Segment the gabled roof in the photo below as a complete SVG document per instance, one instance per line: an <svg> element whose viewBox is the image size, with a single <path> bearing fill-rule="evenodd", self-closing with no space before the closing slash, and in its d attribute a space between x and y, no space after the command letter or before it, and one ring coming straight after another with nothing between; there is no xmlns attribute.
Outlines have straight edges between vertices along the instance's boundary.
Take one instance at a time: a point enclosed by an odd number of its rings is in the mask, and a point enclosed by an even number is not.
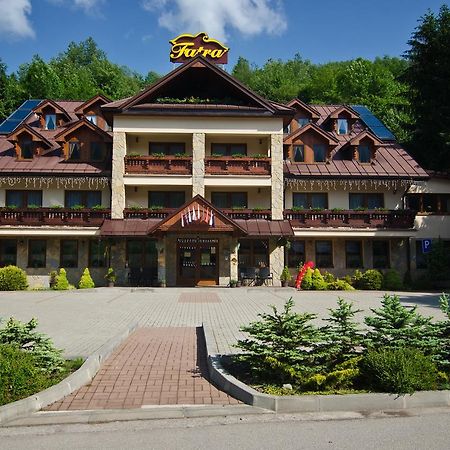
<svg viewBox="0 0 450 450"><path fill-rule="evenodd" d="M383 145L383 142L379 139L371 132L368 130L364 130L357 135L352 138L349 142L350 145L359 145L360 141L366 138L370 139L375 145Z"/></svg>
<svg viewBox="0 0 450 450"><path fill-rule="evenodd" d="M43 109L47 106L51 106L52 107L58 112L64 115L67 119L67 120L71 120L71 118L69 114L63 107L59 105L54 101L50 99L47 99L43 101L35 108L32 110L36 113L42 113Z"/></svg>
<svg viewBox="0 0 450 450"><path fill-rule="evenodd" d="M350 106L346 105L342 105L331 113L328 118L336 119L342 112L346 112L350 115L351 119L355 119L359 118L359 116Z"/></svg>
<svg viewBox="0 0 450 450"><path fill-rule="evenodd" d="M287 106L296 109L296 110L301 109L307 112L312 115L310 116L315 119L321 118L320 117L320 115L317 110L316 110L299 99L295 98L293 99L287 103Z"/></svg>
<svg viewBox="0 0 450 450"><path fill-rule="evenodd" d="M54 139L57 141L64 141L66 136L71 133L82 127L87 127L94 132L102 136L102 138L111 141L113 137L109 133L103 130L85 118L83 118L66 128L55 136Z"/></svg>
<svg viewBox="0 0 450 450"><path fill-rule="evenodd" d="M205 232L218 231L234 231L246 235L247 231L240 225L231 219L200 195L198 194L187 202L166 218L154 226L148 233L151 234L160 231L166 231L173 226L181 228L180 221L181 223L181 213L186 210L186 211L192 207L198 205L213 212L215 216L215 220L220 222L229 228L228 230L223 230L223 227L216 230L215 227L211 227L205 222L199 221L199 226L203 226ZM184 227L186 232L189 232L189 226Z"/></svg>
<svg viewBox="0 0 450 450"><path fill-rule="evenodd" d="M291 144L296 138L309 131L315 132L323 137L328 140L330 145L338 145L339 141L335 137L318 126L314 123L309 123L303 127L299 128L287 136L284 140L284 144Z"/></svg>
<svg viewBox="0 0 450 450"><path fill-rule="evenodd" d="M35 137L36 138L35 140L43 143L50 148L52 145L49 141L36 130L32 128L27 124L26 123L22 123L19 127L7 136L6 139L11 142L16 142L18 141L18 137L22 132L26 132Z"/></svg>
<svg viewBox="0 0 450 450"><path fill-rule="evenodd" d="M92 97L85 102L79 106L73 111L77 114L82 114L84 110L96 103L99 103L106 104L111 102L111 99L110 99L105 96L101 94L99 94Z"/></svg>
<svg viewBox="0 0 450 450"><path fill-rule="evenodd" d="M169 87L174 83L176 79L194 68L201 68L207 70L218 77L244 97L250 100L254 105L263 109L273 114L292 114L295 112L285 106L281 107L265 99L249 89L243 84L213 63L211 63L201 56L197 56L187 63L180 66L150 86L134 96L123 100L110 103L102 106L103 110L114 110L120 112L128 110L141 103L154 103L150 99L159 92Z"/></svg>

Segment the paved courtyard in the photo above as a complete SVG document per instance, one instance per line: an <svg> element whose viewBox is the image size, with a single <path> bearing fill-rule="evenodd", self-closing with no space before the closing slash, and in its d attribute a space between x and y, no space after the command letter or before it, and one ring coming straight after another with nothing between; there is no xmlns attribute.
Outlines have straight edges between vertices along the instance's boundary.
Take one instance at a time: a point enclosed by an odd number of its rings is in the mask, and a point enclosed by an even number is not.
<svg viewBox="0 0 450 450"><path fill-rule="evenodd" d="M137 408L147 405L169 405L173 404L184 405L223 405L238 404L239 402L218 389L208 382L208 372L206 362L206 350L203 335L200 328L191 327L161 328L140 328L129 336L102 365L99 371L90 384L84 386L68 396L44 409L52 411L61 410L77 410Z"/></svg>
<svg viewBox="0 0 450 450"><path fill-rule="evenodd" d="M0 292L0 317L6 319L11 316L26 321L33 317L38 318L40 330L50 335L58 347L64 349L66 357L81 356L86 357L130 324L138 322L140 327L197 327L204 323L208 324L214 335L217 352L226 353L236 351L232 346L242 335L239 331L240 326L256 319L258 313L269 311L268 305L272 304L280 307L291 295L295 298L296 310L316 313L320 317L326 316L328 308L335 307L338 296L354 302L356 307L369 313L371 308L379 307L383 292L367 291L337 292L299 291L289 288L142 288L138 289L121 287L90 290L55 291ZM421 293L399 293L405 305L418 304L420 313L441 318L438 302L439 294Z"/></svg>

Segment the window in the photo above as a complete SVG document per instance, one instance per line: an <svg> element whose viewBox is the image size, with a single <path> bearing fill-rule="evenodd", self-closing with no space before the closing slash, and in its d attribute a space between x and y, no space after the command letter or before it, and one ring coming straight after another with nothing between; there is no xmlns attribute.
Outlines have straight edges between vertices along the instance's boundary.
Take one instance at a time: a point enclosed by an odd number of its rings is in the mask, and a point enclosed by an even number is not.
<svg viewBox="0 0 450 450"><path fill-rule="evenodd" d="M106 241L98 240L89 240L89 267L106 267L106 263L107 249Z"/></svg>
<svg viewBox="0 0 450 450"><path fill-rule="evenodd" d="M349 208L352 209L375 209L384 207L384 195L381 193L359 193L355 194L351 193L349 195Z"/></svg>
<svg viewBox="0 0 450 450"><path fill-rule="evenodd" d="M305 254L305 241L294 240L290 242L290 247L287 251L287 263L288 267L292 267L297 268L301 265L304 264L306 259Z"/></svg>
<svg viewBox="0 0 450 450"><path fill-rule="evenodd" d="M241 239L243 240L239 240L238 261L238 265L239 275L246 272L246 269L251 268L269 267L269 244L267 240Z"/></svg>
<svg viewBox="0 0 450 450"><path fill-rule="evenodd" d="M346 263L346 268L358 268L363 267L362 248L362 241L345 241Z"/></svg>
<svg viewBox="0 0 450 450"><path fill-rule="evenodd" d="M17 241L14 239L2 239L0 242L0 267L11 265L17 265Z"/></svg>
<svg viewBox="0 0 450 450"><path fill-rule="evenodd" d="M324 144L313 144L314 162L325 162L326 160L326 148Z"/></svg>
<svg viewBox="0 0 450 450"><path fill-rule="evenodd" d="M316 266L319 268L329 268L333 267L332 240L325 240L323 241L315 241Z"/></svg>
<svg viewBox="0 0 450 450"><path fill-rule="evenodd" d="M78 267L78 240L60 240L60 267L65 268L74 268Z"/></svg>
<svg viewBox="0 0 450 450"><path fill-rule="evenodd" d="M416 240L416 268L419 269L426 269L428 265L427 262L426 254L423 253L422 248L422 240Z"/></svg>
<svg viewBox="0 0 450 450"><path fill-rule="evenodd" d="M21 140L19 145L20 149L20 157L23 159L33 159L35 144L30 140Z"/></svg>
<svg viewBox="0 0 450 450"><path fill-rule="evenodd" d="M371 153L369 145L359 145L358 148L358 158L360 163L370 163L371 157Z"/></svg>
<svg viewBox="0 0 450 450"><path fill-rule="evenodd" d="M291 128L289 123L288 125L286 125L283 129L283 133L285 134L289 134L291 132Z"/></svg>
<svg viewBox="0 0 450 450"><path fill-rule="evenodd" d="M337 131L339 135L343 135L348 134L348 121L347 119L339 118L337 121Z"/></svg>
<svg viewBox="0 0 450 450"><path fill-rule="evenodd" d="M102 205L102 191L73 191L65 190L65 208L71 208L80 205L86 208L91 208L97 205Z"/></svg>
<svg viewBox="0 0 450 450"><path fill-rule="evenodd" d="M6 190L6 206L10 207L25 208L32 206L33 207L42 207L42 191L38 190L34 191L35 190L26 191L28 190Z"/></svg>
<svg viewBox="0 0 450 450"><path fill-rule="evenodd" d="M313 208L328 209L328 193L293 193L293 207L307 209Z"/></svg>
<svg viewBox="0 0 450 450"><path fill-rule="evenodd" d="M185 192L181 191L148 191L148 207L178 208L185 203Z"/></svg>
<svg viewBox="0 0 450 450"><path fill-rule="evenodd" d="M56 115L54 114L48 114L46 115L45 116L45 129L48 130L54 130L57 128L56 123Z"/></svg>
<svg viewBox="0 0 450 450"><path fill-rule="evenodd" d="M293 156L294 162L304 162L304 145L294 145L293 148Z"/></svg>
<svg viewBox="0 0 450 450"><path fill-rule="evenodd" d="M86 118L88 121L95 125L97 125L97 116L95 115L87 115Z"/></svg>
<svg viewBox="0 0 450 450"><path fill-rule="evenodd" d="M127 240L127 262L130 269L138 268L139 269L143 268L152 269L155 273L155 279L157 275L157 263L158 253L156 247L156 240ZM150 274L148 273L142 276L147 276Z"/></svg>
<svg viewBox="0 0 450 450"><path fill-rule="evenodd" d="M247 208L248 204L247 203L247 193L243 192L211 192L211 201L213 205L219 208Z"/></svg>
<svg viewBox="0 0 450 450"><path fill-rule="evenodd" d="M373 264L373 268L378 269L385 269L390 267L390 248L389 241L373 241L372 246Z"/></svg>
<svg viewBox="0 0 450 450"><path fill-rule="evenodd" d="M298 118L297 121L299 128L300 128L308 124L310 119L302 117L304 118Z"/></svg>
<svg viewBox="0 0 450 450"><path fill-rule="evenodd" d="M28 267L33 268L46 268L46 240L28 240Z"/></svg>
<svg viewBox="0 0 450 450"><path fill-rule="evenodd" d="M211 146L211 154L218 156L235 156L239 155L243 156L247 155L247 144L234 144L212 143Z"/></svg>
<svg viewBox="0 0 450 450"><path fill-rule="evenodd" d="M104 159L104 146L102 142L91 142L90 145L90 160L93 161L103 161Z"/></svg>
<svg viewBox="0 0 450 450"><path fill-rule="evenodd" d="M68 159L71 160L80 160L81 158L81 149L80 142L76 141L71 141L70 140L68 150L69 148Z"/></svg>
<svg viewBox="0 0 450 450"><path fill-rule="evenodd" d="M179 154L185 154L185 143L169 143L163 142L161 143L149 142L149 155L155 155L162 154L168 156L173 156Z"/></svg>
<svg viewBox="0 0 450 450"><path fill-rule="evenodd" d="M450 213L450 194L408 194L406 197L407 208L423 213Z"/></svg>

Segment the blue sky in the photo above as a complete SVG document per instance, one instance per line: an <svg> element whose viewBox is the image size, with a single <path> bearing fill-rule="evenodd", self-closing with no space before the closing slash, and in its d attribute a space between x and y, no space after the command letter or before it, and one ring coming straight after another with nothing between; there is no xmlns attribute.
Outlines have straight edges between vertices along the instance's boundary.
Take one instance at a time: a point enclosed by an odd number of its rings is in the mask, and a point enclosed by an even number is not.
<svg viewBox="0 0 450 450"><path fill-rule="evenodd" d="M210 36L224 41L230 48L229 69L240 55L261 66L269 58L289 59L298 53L303 57L317 63L362 57L370 59L382 55L399 56L407 49L407 42L420 17L429 8L436 13L445 0L192 0L0 0L0 56L11 72L21 64L28 61L37 53L46 60L64 50L70 41L81 41L91 35L112 61L125 65L145 75L151 69L163 74L174 68L169 62L169 40L181 32L207 31Z"/></svg>

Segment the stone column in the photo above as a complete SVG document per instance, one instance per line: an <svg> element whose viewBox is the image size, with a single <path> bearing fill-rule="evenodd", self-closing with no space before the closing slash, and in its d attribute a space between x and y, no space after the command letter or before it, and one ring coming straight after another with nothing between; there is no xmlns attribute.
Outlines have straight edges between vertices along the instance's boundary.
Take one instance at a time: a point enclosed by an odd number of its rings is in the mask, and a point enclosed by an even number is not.
<svg viewBox="0 0 450 450"><path fill-rule="evenodd" d="M156 248L158 253L157 259L158 265L158 281L166 281L166 237L163 237L157 240Z"/></svg>
<svg viewBox="0 0 450 450"><path fill-rule="evenodd" d="M271 202L272 220L283 220L283 192L284 188L283 175L283 135L280 133L270 135L271 161Z"/></svg>
<svg viewBox="0 0 450 450"><path fill-rule="evenodd" d="M284 247L278 247L277 244L278 238L271 238L269 241L269 246L270 258L269 256L270 271L273 275L273 282L274 286L281 286L280 276L283 270L284 266Z"/></svg>
<svg viewBox="0 0 450 450"><path fill-rule="evenodd" d="M230 239L230 279L234 280L238 280L239 276L238 271L238 239L234 237Z"/></svg>
<svg viewBox="0 0 450 450"><path fill-rule="evenodd" d="M111 195L111 217L114 219L123 219L123 211L125 207L125 192L124 179L125 167L124 158L126 154L126 132L113 132L113 139L112 164Z"/></svg>
<svg viewBox="0 0 450 450"><path fill-rule="evenodd" d="M205 165L204 161L205 157L205 133L193 133L192 140L193 161L192 164L192 175L193 179L192 194L193 197L197 195L205 196L205 186L204 181L205 169Z"/></svg>

